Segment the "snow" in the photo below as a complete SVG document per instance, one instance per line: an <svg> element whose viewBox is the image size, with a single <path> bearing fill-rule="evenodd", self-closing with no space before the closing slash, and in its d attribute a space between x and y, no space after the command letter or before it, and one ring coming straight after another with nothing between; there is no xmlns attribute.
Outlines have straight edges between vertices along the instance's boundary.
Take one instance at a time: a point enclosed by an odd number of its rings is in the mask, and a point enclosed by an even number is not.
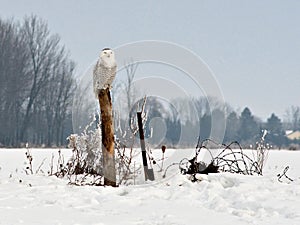
<svg viewBox="0 0 300 225"><path fill-rule="evenodd" d="M122 186L118 188L68 185L68 179L60 179L53 176L47 176L47 172L50 168L52 153L55 157L53 162L57 161L57 149L30 149L33 157L33 172L44 162L37 174L27 176L24 170L26 166L25 149L0 149L0 224L47 224L52 225L65 224L82 224L96 225L119 224L149 225L172 224L176 225L191 224L218 224L222 225L243 224L300 224L300 157L300 151L270 150L263 176L248 176L225 173L202 175L197 176L201 181L193 183L185 176L179 174L178 167L172 167L168 173L166 179L159 179L159 174L155 173L158 181L129 186ZM174 150L167 149L165 166L176 161L176 157L189 157L193 150ZM282 183L278 181L277 174L282 172L286 166L290 167L286 174L295 181L282 178ZM66 160L71 154L71 150L63 148L62 152ZM160 152L154 152L155 157L160 157ZM174 154L179 151L181 154Z"/></svg>

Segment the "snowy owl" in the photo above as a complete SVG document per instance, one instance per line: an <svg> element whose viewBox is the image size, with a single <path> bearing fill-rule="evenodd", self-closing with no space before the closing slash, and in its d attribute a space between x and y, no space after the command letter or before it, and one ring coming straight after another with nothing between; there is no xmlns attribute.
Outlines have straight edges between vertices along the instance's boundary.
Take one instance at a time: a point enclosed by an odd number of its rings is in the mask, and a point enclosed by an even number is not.
<svg viewBox="0 0 300 225"><path fill-rule="evenodd" d="M111 89L111 85L115 77L116 73L117 66L116 63L114 53L110 48L104 48L101 52L98 60L94 68L93 75L93 82L94 92L96 96L97 99L98 97L99 91L102 89L107 89L107 88Z"/></svg>

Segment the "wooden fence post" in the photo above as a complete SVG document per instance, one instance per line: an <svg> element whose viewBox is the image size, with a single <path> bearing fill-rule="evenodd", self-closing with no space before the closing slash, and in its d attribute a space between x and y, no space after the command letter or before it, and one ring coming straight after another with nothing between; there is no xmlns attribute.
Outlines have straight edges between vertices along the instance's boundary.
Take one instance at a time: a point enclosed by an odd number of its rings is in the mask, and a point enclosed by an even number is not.
<svg viewBox="0 0 300 225"><path fill-rule="evenodd" d="M116 172L115 165L114 142L114 129L113 124L112 105L110 93L109 88L105 89L102 89L99 91L98 98L100 106L101 114L101 127L102 143L103 165L104 181L104 185L106 185L116 187Z"/></svg>
<svg viewBox="0 0 300 225"><path fill-rule="evenodd" d="M143 128L142 119L142 112L137 112L138 125L139 129L140 141L142 153L143 164L145 177L145 180L149 180L148 179L153 181L154 180L154 176L153 169L149 169L148 167L147 160L145 144Z"/></svg>

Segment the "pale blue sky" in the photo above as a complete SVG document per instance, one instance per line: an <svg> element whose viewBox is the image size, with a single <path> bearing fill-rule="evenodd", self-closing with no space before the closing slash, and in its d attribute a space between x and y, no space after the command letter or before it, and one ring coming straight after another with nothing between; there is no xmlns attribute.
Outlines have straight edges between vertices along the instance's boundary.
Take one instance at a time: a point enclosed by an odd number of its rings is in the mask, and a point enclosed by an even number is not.
<svg viewBox="0 0 300 225"><path fill-rule="evenodd" d="M78 73L83 72L97 57L100 49L107 46L114 47L130 42L144 40L162 40L180 44L193 51L205 61L214 73L223 91L225 100L236 109L248 106L255 115L265 119L273 112L282 118L286 109L292 105L300 105L300 1L294 0L281 1L277 0L253 0L245 1L235 0L165 1L111 1L89 0L74 1L68 0L53 0L49 1L37 0L0 0L0 18L6 18L13 17L20 20L25 15L35 14L47 20L49 26L52 32L60 35L63 43L70 50L71 56L78 64Z"/></svg>

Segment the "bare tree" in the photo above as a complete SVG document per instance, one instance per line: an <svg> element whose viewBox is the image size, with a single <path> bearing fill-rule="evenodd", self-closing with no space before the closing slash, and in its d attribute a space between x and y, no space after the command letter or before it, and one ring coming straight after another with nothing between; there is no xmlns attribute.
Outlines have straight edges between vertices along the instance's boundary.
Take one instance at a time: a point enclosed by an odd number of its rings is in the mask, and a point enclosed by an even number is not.
<svg viewBox="0 0 300 225"><path fill-rule="evenodd" d="M299 130L300 130L300 107L298 106L292 106L286 110L285 117L287 125L287 129L290 129L294 131Z"/></svg>
<svg viewBox="0 0 300 225"><path fill-rule="evenodd" d="M71 86L74 83L70 77L72 75L75 63L68 61L64 47L59 45L60 39L57 35L51 35L47 25L44 21L34 16L25 18L22 30L22 32L25 38L26 45L29 56L29 63L28 70L31 80L30 84L28 86L28 101L25 107L26 108L23 119L20 131L20 140L25 142L25 135L34 114L32 112L35 107L35 103L41 107L44 105L44 109L40 109L36 111L45 110L46 112L47 124L48 128L47 139L47 144L50 145L53 138L54 132L56 135L56 144L60 144L59 140L62 132L62 123L65 117L67 107L70 103L69 101L71 93ZM50 102L45 102L47 100Z"/></svg>
<svg viewBox="0 0 300 225"><path fill-rule="evenodd" d="M123 143L126 146L130 146L132 147L135 143L135 135L130 127L131 122L131 113L136 102L136 91L134 85L134 80L138 66L138 63L133 61L130 63L125 63L126 80L122 80L122 82L118 84L115 84L116 89L115 87L112 91L112 98L117 92L122 93L116 103L114 100L114 105L118 105L118 108L123 110L118 110L114 111L114 122L116 131L119 141ZM134 113L134 118L136 116Z"/></svg>
<svg viewBox="0 0 300 225"><path fill-rule="evenodd" d="M133 62L125 65L126 72L127 76L127 79L125 84L125 88L127 101L127 104L128 114L131 110L132 105L133 107L134 101L133 103L134 97L134 88L133 84L134 78L136 74L137 66L138 68L138 63L133 63Z"/></svg>
<svg viewBox="0 0 300 225"><path fill-rule="evenodd" d="M0 130L0 144L16 146L25 141L31 142L37 144L60 145L64 143L64 137L68 136L65 130L65 126L70 129L70 125L65 123L67 119L70 124L70 107L76 85L73 75L75 64L70 60L63 46L59 44L60 38L56 35L51 35L46 23L35 16L25 18L23 24L16 23L12 20L4 21L0 19L0 121L1 125Z"/></svg>
<svg viewBox="0 0 300 225"><path fill-rule="evenodd" d="M52 71L51 71L49 80L45 89L45 94L41 96L42 103L45 107L46 120L47 126L47 145L50 146L54 144L57 146L64 144L63 135L64 126L64 122L71 107L73 96L75 89L74 81L72 77L73 71L75 66L73 62L68 60L62 50L57 56Z"/></svg>
<svg viewBox="0 0 300 225"><path fill-rule="evenodd" d="M27 55L25 50L24 52L24 39L20 32L20 27L18 24L14 24L12 20L4 21L0 20L0 117L1 129L0 142L9 145L15 145L20 135L19 129L19 122L22 116L22 109L23 103L26 99L25 95L20 93L25 89L28 80L26 68L27 60Z"/></svg>
<svg viewBox="0 0 300 225"><path fill-rule="evenodd" d="M25 40L29 54L29 66L28 70L30 74L31 78L31 82L28 88L28 102L26 106L25 114L22 123L20 137L21 141L25 141L25 134L29 124L31 118L33 105L38 95L42 90L45 86L48 79L48 74L53 64L54 57L58 47L59 41L58 36L49 35L50 33L46 23L39 19L35 16L25 18L22 31L25 38Z"/></svg>

